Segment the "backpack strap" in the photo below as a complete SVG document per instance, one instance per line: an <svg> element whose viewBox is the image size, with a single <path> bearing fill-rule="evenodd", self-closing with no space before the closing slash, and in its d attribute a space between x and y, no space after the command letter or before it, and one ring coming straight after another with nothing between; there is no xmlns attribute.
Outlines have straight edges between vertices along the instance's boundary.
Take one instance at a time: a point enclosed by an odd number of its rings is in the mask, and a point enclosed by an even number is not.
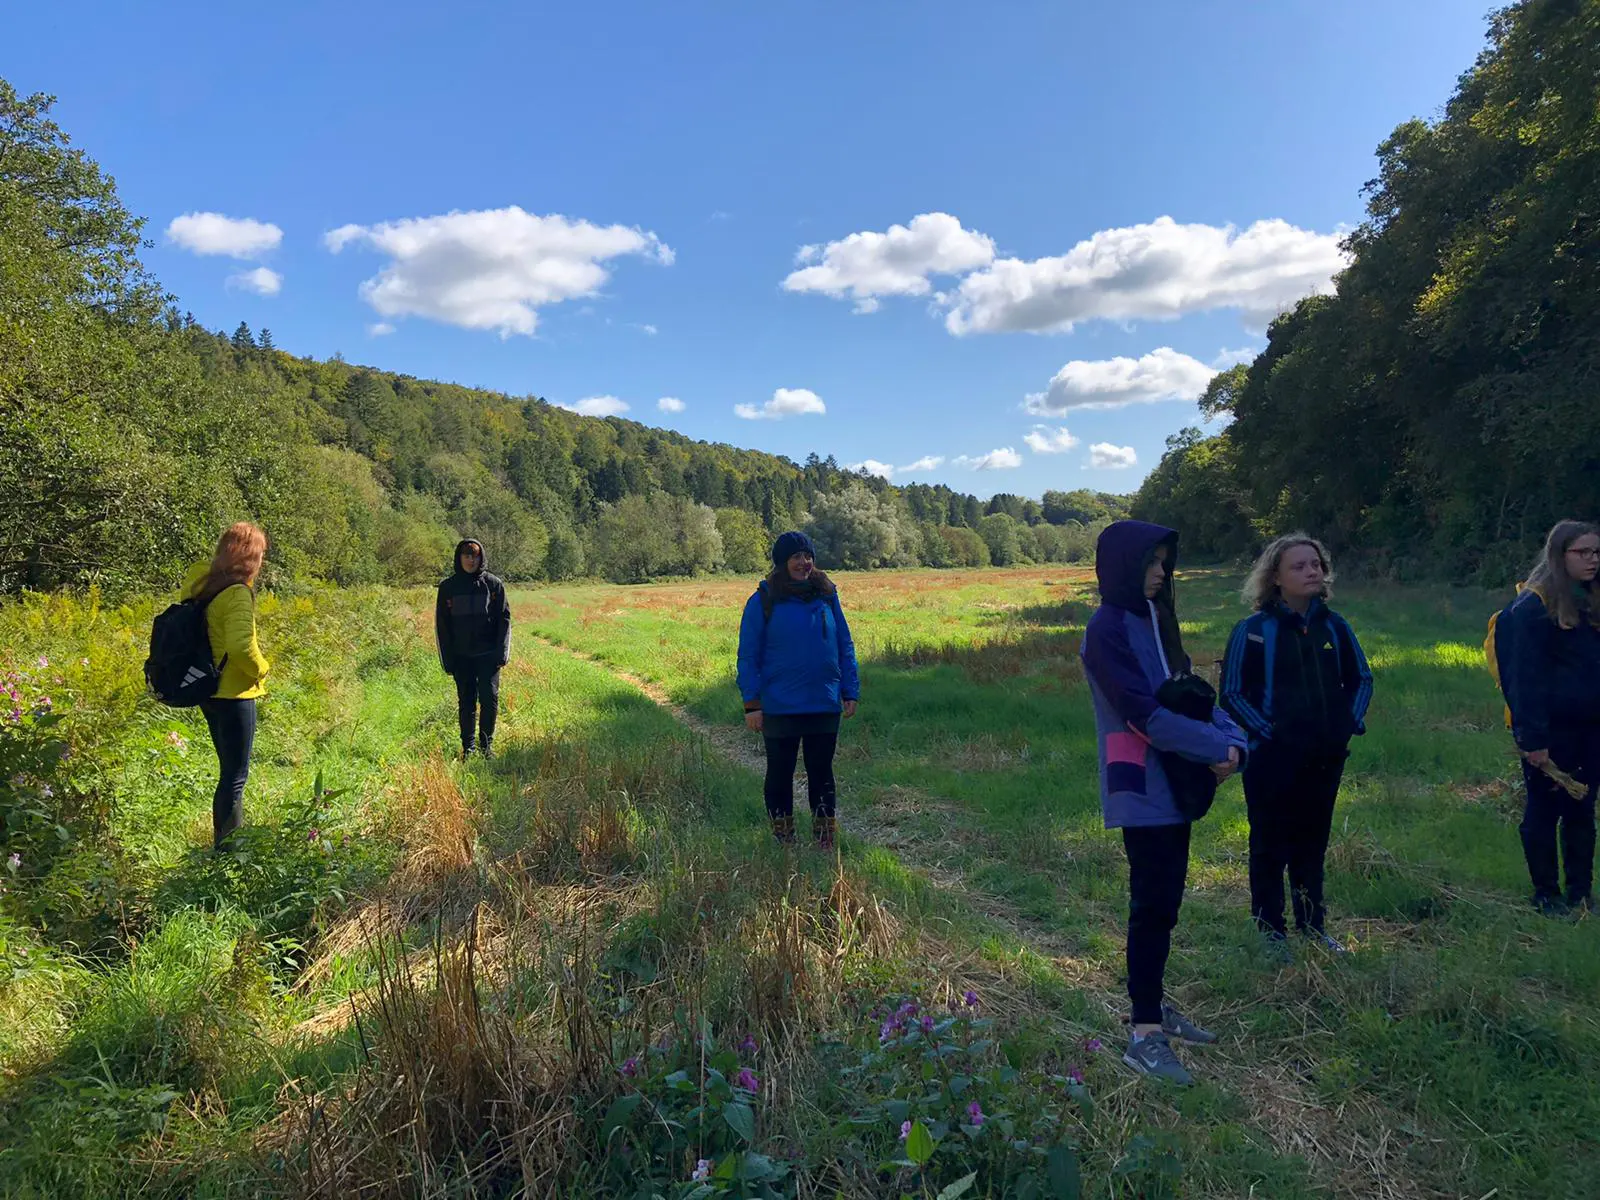
<svg viewBox="0 0 1600 1200"><path fill-rule="evenodd" d="M767 580L764 579L758 583L757 592L762 608L764 625L770 623L775 601Z"/></svg>

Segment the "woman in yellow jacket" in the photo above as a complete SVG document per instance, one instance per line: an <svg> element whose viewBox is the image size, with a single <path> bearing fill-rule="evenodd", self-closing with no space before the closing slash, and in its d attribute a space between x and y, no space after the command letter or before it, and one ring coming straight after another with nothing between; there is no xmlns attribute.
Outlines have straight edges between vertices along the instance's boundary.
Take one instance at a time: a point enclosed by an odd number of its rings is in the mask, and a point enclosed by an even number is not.
<svg viewBox="0 0 1600 1200"><path fill-rule="evenodd" d="M267 538L260 528L246 521L233 524L221 537L211 563L196 563L185 576L183 599L198 598L204 607L213 661L220 666L220 682L215 695L201 704L219 761L219 779L213 798L214 848L221 849L229 835L242 824L242 797L248 774L256 724L256 699L266 693L262 682L270 667L257 642L253 586L263 563Z"/></svg>

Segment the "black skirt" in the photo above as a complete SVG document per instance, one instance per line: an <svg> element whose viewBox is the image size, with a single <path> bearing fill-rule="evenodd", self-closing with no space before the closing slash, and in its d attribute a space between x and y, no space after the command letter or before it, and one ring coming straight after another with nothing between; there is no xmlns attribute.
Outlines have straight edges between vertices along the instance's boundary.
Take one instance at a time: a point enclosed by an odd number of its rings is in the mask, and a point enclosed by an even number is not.
<svg viewBox="0 0 1600 1200"><path fill-rule="evenodd" d="M840 727L841 713L829 713L799 714L764 714L763 725L763 736L768 739L782 739L812 735L838 734Z"/></svg>

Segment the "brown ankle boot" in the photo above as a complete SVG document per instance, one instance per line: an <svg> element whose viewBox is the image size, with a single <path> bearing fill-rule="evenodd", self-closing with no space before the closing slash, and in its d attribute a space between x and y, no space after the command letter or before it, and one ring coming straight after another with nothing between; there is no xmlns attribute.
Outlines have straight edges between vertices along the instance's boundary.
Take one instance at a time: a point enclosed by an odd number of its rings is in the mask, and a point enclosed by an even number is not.
<svg viewBox="0 0 1600 1200"><path fill-rule="evenodd" d="M795 841L795 823L792 815L770 817L773 835L780 844L789 845Z"/></svg>
<svg viewBox="0 0 1600 1200"><path fill-rule="evenodd" d="M819 849L831 851L835 846L837 827L835 817L830 815L815 815L813 821L813 832L816 845Z"/></svg>

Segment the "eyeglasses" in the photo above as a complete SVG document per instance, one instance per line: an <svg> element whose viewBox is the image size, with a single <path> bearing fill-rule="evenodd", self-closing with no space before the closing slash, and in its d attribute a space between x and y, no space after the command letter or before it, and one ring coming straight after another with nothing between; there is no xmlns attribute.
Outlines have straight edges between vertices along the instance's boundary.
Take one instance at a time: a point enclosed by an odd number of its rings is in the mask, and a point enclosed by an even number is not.
<svg viewBox="0 0 1600 1200"><path fill-rule="evenodd" d="M1576 555L1585 560L1600 560L1600 548L1582 547L1584 548L1572 547L1567 549L1566 553Z"/></svg>

